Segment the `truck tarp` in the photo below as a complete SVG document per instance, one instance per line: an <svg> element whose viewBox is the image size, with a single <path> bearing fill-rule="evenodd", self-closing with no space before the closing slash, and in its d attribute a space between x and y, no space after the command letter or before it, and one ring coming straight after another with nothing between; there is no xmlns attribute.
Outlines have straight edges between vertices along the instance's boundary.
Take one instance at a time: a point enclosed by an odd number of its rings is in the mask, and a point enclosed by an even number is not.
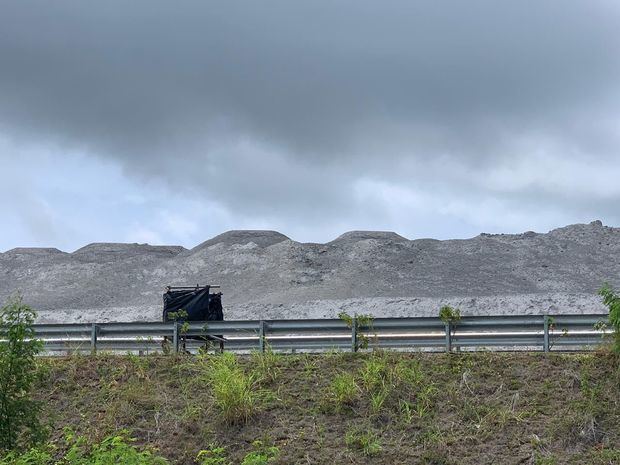
<svg viewBox="0 0 620 465"><path fill-rule="evenodd" d="M193 289L169 290L163 294L164 307L163 316L163 321L169 321L173 319L180 321L219 321L223 320L223 313L221 301L221 294L209 294L209 287ZM168 314L181 311L187 312L187 317L181 317L173 318Z"/></svg>

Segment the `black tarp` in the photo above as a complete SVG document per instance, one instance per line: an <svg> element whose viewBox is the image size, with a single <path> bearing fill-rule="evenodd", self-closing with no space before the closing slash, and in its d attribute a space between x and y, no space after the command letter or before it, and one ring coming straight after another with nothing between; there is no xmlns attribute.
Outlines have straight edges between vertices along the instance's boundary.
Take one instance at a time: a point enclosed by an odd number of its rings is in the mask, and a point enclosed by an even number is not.
<svg viewBox="0 0 620 465"><path fill-rule="evenodd" d="M223 313L220 293L214 294L210 294L210 287L202 287L193 289L177 289L169 290L163 294L164 309L163 314L163 321L169 321L173 319L180 321L219 321L223 320ZM174 318L169 315L182 310L187 313L187 317L179 318Z"/></svg>

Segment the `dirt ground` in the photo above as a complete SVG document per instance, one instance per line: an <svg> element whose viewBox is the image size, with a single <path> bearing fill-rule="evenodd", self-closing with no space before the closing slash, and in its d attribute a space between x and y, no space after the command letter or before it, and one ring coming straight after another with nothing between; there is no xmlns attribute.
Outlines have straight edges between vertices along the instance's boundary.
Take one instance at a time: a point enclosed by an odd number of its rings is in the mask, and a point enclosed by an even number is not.
<svg viewBox="0 0 620 465"><path fill-rule="evenodd" d="M276 355L239 357L239 366L251 379L255 397L254 410L247 422L229 423L223 417L205 373L211 369L216 356L80 356L42 359L43 372L37 396L44 404L54 440L61 441L63 427L69 426L95 440L120 429L128 428L140 446L154 447L174 464L194 464L198 452L212 444L224 446L229 463L239 464L256 439L280 449L276 464L537 464L620 464L620 358L609 353L552 355L513 353L437 354L410 354L381 352L360 354L335 353L323 355Z"/></svg>
<svg viewBox="0 0 620 465"><path fill-rule="evenodd" d="M94 243L68 254L54 249L19 248L0 253L0 302L20 290L25 302L37 310L42 323L130 321L160 321L164 288L169 285L220 284L223 294L225 319L334 318L340 312L371 314L376 317L435 316L443 304L459 308L464 315L511 314L605 313L597 292L605 281L620 288L620 228L611 228L596 222L572 225L542 234L527 232L520 234L484 234L464 240L407 239L391 232L351 231L325 244L296 242L275 231L229 231L188 250L176 246Z"/></svg>

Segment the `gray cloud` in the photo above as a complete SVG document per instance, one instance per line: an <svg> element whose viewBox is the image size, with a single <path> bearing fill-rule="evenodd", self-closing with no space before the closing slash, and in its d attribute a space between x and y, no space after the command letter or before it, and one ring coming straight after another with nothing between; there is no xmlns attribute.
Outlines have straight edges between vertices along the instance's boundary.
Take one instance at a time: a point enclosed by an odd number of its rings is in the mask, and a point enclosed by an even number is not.
<svg viewBox="0 0 620 465"><path fill-rule="evenodd" d="M455 202L499 201L497 218L538 208L565 218L604 216L609 221L620 222L620 214L613 207L620 195L614 187L593 185L620 173L620 6L614 1L456 1L216 2L110 1L93 4L76 1L49 2L24 0L3 2L0 18L0 132L15 140L45 144L121 163L127 173L139 180L162 179L170 188L215 201L235 214L284 225L307 220L369 225L363 202L391 203L385 192L406 192L435 198L437 206L469 225L498 225L469 217L465 205L456 213ZM583 172L595 162L607 167L602 176ZM382 225L401 224L387 217Z"/></svg>

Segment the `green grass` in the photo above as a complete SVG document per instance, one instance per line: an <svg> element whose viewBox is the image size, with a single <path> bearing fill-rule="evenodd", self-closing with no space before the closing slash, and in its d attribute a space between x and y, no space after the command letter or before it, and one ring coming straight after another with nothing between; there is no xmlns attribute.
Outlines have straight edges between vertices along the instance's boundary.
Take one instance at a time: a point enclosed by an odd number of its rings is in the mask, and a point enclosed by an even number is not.
<svg viewBox="0 0 620 465"><path fill-rule="evenodd" d="M257 377L252 374L248 374L239 364L236 356L230 352L219 355L211 356L202 356L200 362L204 371L204 378L209 384L215 405L224 421L231 424L246 423L257 411L260 404L260 397L257 391Z"/></svg>
<svg viewBox="0 0 620 465"><path fill-rule="evenodd" d="M345 436L345 442L347 447L355 451L359 451L366 456L373 456L378 454L383 450L379 439L375 433L371 431L367 431L356 429L350 429Z"/></svg>
<svg viewBox="0 0 620 465"><path fill-rule="evenodd" d="M260 355L158 356L130 357L105 355L39 359L41 377L35 391L51 433L49 449L43 448L37 453L50 453L56 461L68 452L63 430L66 426L81 436L90 447L125 429L136 442L126 442L137 451L163 457L173 465L240 465L246 460L267 460L269 464L363 464L384 465L396 463L486 465L523 463L608 465L620 462L620 357L612 353L531 355L523 353L406 354L381 351L373 353L314 355Z"/></svg>
<svg viewBox="0 0 620 465"><path fill-rule="evenodd" d="M336 410L341 410L354 404L359 395L359 388L355 380L355 377L350 373L340 373L335 375L327 390L327 402L335 406Z"/></svg>

